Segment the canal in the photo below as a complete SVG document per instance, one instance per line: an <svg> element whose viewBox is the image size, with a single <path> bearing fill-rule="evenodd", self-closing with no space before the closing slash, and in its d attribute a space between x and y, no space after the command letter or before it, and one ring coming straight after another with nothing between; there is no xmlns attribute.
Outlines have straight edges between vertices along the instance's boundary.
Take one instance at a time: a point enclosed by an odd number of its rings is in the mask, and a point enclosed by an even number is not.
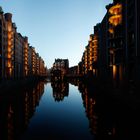
<svg viewBox="0 0 140 140"><path fill-rule="evenodd" d="M19 90L15 90L0 94L0 110L1 108L0 117L0 139L5 140L87 140L118 139L127 139L132 137L133 140L138 133L138 129L136 129L139 125L139 117L137 109L138 109L137 105L131 106L132 103L128 104L118 99L120 95L116 97L116 93L114 92L114 96L109 96L112 91L109 87L106 91L103 89L99 89L95 86L84 83L75 79L68 82L55 83L47 82L39 82Z"/></svg>

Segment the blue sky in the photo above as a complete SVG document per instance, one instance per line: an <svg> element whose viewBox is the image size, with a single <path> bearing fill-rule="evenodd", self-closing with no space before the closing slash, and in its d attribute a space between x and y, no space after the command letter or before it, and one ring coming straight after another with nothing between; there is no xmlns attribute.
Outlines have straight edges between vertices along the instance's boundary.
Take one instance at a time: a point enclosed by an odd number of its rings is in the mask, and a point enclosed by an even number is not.
<svg viewBox="0 0 140 140"><path fill-rule="evenodd" d="M19 32L24 36L28 36L30 45L32 45L44 60L48 68L50 68L54 62L55 58L69 59L70 66L78 65L76 64L80 61L86 45L88 44L89 36L93 31L93 26L95 26L99 21L100 23L106 12L105 6L110 3L112 3L112 0L0 0L0 5L3 9L5 13L9 12L13 14L13 22L15 22L17 26L17 31Z"/></svg>

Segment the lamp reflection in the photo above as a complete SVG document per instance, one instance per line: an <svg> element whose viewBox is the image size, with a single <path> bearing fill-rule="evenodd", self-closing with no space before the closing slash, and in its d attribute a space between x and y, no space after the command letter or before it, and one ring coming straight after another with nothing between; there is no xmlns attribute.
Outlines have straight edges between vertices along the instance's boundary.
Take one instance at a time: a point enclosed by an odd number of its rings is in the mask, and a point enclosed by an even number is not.
<svg viewBox="0 0 140 140"><path fill-rule="evenodd" d="M30 120L34 113L36 107L39 103L40 98L44 92L44 83L42 82L40 82L36 84L29 87L26 87L26 89L21 89L17 91L11 91L3 93L1 93L0 98L0 110L1 108L0 117L0 140L19 140L23 132L24 132L28 125Z"/></svg>
<svg viewBox="0 0 140 140"><path fill-rule="evenodd" d="M98 134L97 133L98 117L96 111L96 92L94 86L90 87L90 86L84 83L80 82L79 83L79 84L78 88L82 95L81 94L83 101L83 102L85 109L86 115L89 120L89 124L90 132L94 135Z"/></svg>
<svg viewBox="0 0 140 140"><path fill-rule="evenodd" d="M109 87L101 88L96 88L93 83L90 86L84 82L79 82L79 84L78 88L83 100L83 104L85 108L85 112L87 117L89 121L89 127L90 131L95 137L95 139L101 140L106 139L110 140L127 139L132 138L130 139L135 139L138 135L139 134L137 129L136 129L139 125L140 124L138 112L139 108L131 104L131 105L126 104L124 99L118 100L119 96L115 95L119 93L121 91L113 91L109 85ZM127 93L121 93L124 94L129 94Z"/></svg>

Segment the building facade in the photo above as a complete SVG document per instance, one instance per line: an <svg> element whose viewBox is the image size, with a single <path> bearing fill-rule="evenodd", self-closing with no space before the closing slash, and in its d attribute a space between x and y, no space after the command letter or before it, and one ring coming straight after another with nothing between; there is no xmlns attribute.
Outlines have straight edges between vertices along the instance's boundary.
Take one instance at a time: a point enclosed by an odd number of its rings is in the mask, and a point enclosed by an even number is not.
<svg viewBox="0 0 140 140"><path fill-rule="evenodd" d="M67 59L55 59L55 63L54 61L53 66L51 72L51 76L54 81L55 79L58 80L63 80L67 75L69 71L69 60Z"/></svg>
<svg viewBox="0 0 140 140"><path fill-rule="evenodd" d="M102 21L94 27L94 32L90 35L90 39L88 45L86 46L82 56L81 61L82 65L81 70L82 75L85 76L89 74L89 72L93 73L93 76L104 81L108 80L113 82L116 85L132 84L137 85L140 81L140 72L139 74L140 68L140 39L139 35L140 31L139 25L139 7L138 9L139 1L137 0L132 0L134 1L126 0L113 0L113 3L110 4L106 6L107 11Z"/></svg>
<svg viewBox="0 0 140 140"><path fill-rule="evenodd" d="M30 46L29 45L28 41L28 37L24 36L24 37L19 33L17 32L17 28L15 23L12 22L12 14L10 13L4 13L1 7L0 8L0 80L5 79L16 79L28 77L33 76L44 76L46 75L46 71L45 64L43 60L35 50L35 48Z"/></svg>

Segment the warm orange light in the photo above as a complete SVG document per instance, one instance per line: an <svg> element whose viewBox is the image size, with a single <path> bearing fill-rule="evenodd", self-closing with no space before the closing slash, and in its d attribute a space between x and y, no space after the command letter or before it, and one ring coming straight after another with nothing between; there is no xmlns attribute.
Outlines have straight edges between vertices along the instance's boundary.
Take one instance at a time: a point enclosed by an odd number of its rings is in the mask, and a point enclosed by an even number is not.
<svg viewBox="0 0 140 140"><path fill-rule="evenodd" d="M114 54L114 49L113 48L109 50L110 54Z"/></svg>
<svg viewBox="0 0 140 140"><path fill-rule="evenodd" d="M95 53L97 53L97 48L94 48L93 51Z"/></svg>
<svg viewBox="0 0 140 140"><path fill-rule="evenodd" d="M12 41L8 40L8 47L10 47L12 43L10 42Z"/></svg>
<svg viewBox="0 0 140 140"><path fill-rule="evenodd" d="M9 61L7 67L10 68L11 67L11 63Z"/></svg>
<svg viewBox="0 0 140 140"><path fill-rule="evenodd" d="M9 54L11 52L11 48L9 46L7 50L8 52Z"/></svg>
<svg viewBox="0 0 140 140"><path fill-rule="evenodd" d="M98 43L98 39L97 35L94 35L93 44L93 61L96 62L97 60L97 53Z"/></svg>
<svg viewBox="0 0 140 140"><path fill-rule="evenodd" d="M10 53L9 55L8 53L7 58L10 59L11 57Z"/></svg>
<svg viewBox="0 0 140 140"><path fill-rule="evenodd" d="M122 15L114 15L113 17L112 15L109 19L109 23L115 26L116 26L122 23Z"/></svg>
<svg viewBox="0 0 140 140"><path fill-rule="evenodd" d="M97 56L94 56L94 60L96 63L97 59Z"/></svg>
<svg viewBox="0 0 140 140"><path fill-rule="evenodd" d="M12 75L12 68L9 69L10 75Z"/></svg>
<svg viewBox="0 0 140 140"><path fill-rule="evenodd" d="M24 64L27 65L27 61L26 60Z"/></svg>
<svg viewBox="0 0 140 140"><path fill-rule="evenodd" d="M96 43L98 40L95 38L93 41L93 43Z"/></svg>
<svg viewBox="0 0 140 140"><path fill-rule="evenodd" d="M92 66L90 66L90 70L92 70Z"/></svg>
<svg viewBox="0 0 140 140"><path fill-rule="evenodd" d="M26 52L24 54L26 58L28 55L28 53Z"/></svg>
<svg viewBox="0 0 140 140"><path fill-rule="evenodd" d="M109 23L113 25L114 26L116 26L122 23L122 5L120 4L115 4L117 5L113 5L109 10L109 12L111 15L109 19ZM109 29L109 32L113 34L115 32L111 29Z"/></svg>
<svg viewBox="0 0 140 140"><path fill-rule="evenodd" d="M12 35L12 26L10 22L9 21L7 28L8 29L7 36L7 40L8 38L7 43L7 50L6 48L7 55L6 53L7 58L7 62L6 67L8 68L8 72L10 76L12 75L12 71L13 67L12 62L12 56L13 52L12 49L13 47L12 42L13 44Z"/></svg>
<svg viewBox="0 0 140 140"><path fill-rule="evenodd" d="M27 66L26 65L24 69L27 70Z"/></svg>
<svg viewBox="0 0 140 140"><path fill-rule="evenodd" d="M113 28L109 28L109 32L110 34L114 34L114 32Z"/></svg>
<svg viewBox="0 0 140 140"><path fill-rule="evenodd" d="M11 33L8 33L8 39L11 39L12 37Z"/></svg>
<svg viewBox="0 0 140 140"><path fill-rule="evenodd" d="M121 13L122 11L122 5L121 4L117 4L113 6L109 9L109 13L112 15L116 15Z"/></svg>
<svg viewBox="0 0 140 140"><path fill-rule="evenodd" d="M117 78L116 77L117 69L116 65L113 65L113 79Z"/></svg>
<svg viewBox="0 0 140 140"><path fill-rule="evenodd" d="M92 57L94 56L90 55L90 59L92 59Z"/></svg>
<svg viewBox="0 0 140 140"><path fill-rule="evenodd" d="M93 70L93 74L95 74L96 70L94 68Z"/></svg>
<svg viewBox="0 0 140 140"><path fill-rule="evenodd" d="M12 30L12 28L11 23L8 23L8 27L7 28L10 33Z"/></svg>

